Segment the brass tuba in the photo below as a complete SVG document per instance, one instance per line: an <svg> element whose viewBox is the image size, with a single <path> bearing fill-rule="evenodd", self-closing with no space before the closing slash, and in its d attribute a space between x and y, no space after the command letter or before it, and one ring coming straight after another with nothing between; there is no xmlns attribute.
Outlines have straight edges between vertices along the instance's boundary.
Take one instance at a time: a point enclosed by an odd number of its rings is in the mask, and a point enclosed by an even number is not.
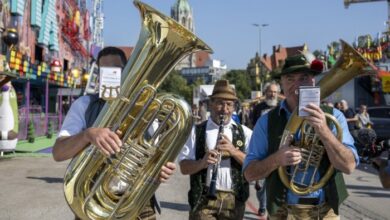
<svg viewBox="0 0 390 220"><path fill-rule="evenodd" d="M318 170L322 158L325 151L324 147L315 133L313 128L307 124L305 120L297 115L297 109L295 109L284 130L281 140L280 146L285 144L289 136L294 136L300 127L301 129L301 139L299 145L301 149L302 159L301 163L293 167L288 175L285 167L278 167L278 173L280 178L284 185L294 193L300 195L311 193L321 188L326 184L333 173L334 169L332 165L330 165L322 178L316 183L314 176ZM320 98L321 100L327 97L347 82L355 77L367 74L373 73L375 68L369 63L355 50L349 45L345 41L341 40L342 52L340 57L334 67L318 82L321 92ZM332 122L335 126L337 131L337 137L340 141L342 138L342 130L336 119L331 114L325 114L328 121ZM299 177L296 174L300 172L306 173L309 168L313 168L314 170L313 175L309 177L305 176ZM310 180L308 184L303 182L306 180Z"/></svg>
<svg viewBox="0 0 390 220"><path fill-rule="evenodd" d="M106 157L95 147L90 145L72 159L66 171L64 179L64 191L66 200L75 214L82 219L136 219L144 205L148 202L159 185L158 179L161 168L168 161L172 161L177 157L189 134L192 126L191 109L185 101L168 94L157 94L156 90L177 62L190 53L201 50L212 52L210 48L193 34L178 23L147 5L138 1L134 1L142 16L142 26L140 36L132 55L123 71L122 85L119 97L111 102L106 104L94 123L94 127L110 127L121 138L123 145L120 152L111 157ZM151 127L157 125L153 132L149 132Z"/></svg>

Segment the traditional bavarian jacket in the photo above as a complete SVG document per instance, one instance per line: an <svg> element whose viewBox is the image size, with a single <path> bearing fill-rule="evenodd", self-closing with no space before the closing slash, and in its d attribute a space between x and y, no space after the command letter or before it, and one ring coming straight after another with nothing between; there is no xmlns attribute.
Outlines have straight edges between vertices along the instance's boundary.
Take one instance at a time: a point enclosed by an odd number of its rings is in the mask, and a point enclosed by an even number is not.
<svg viewBox="0 0 390 220"><path fill-rule="evenodd" d="M210 150L215 148L218 134L218 126L210 119L198 125L193 130L187 142L179 156L179 161L186 160L201 160L206 152L206 150ZM238 200L245 202L249 195L249 183L243 178L242 167L237 161L232 158L229 158L221 161L216 183L217 190L222 191L228 191L233 192ZM212 174L211 165L206 169L204 169L190 176L191 189L188 194L189 204L193 210L199 202L202 195L206 193L209 185ZM250 129L237 123L232 120L230 120L229 124L225 125L224 133L232 142L235 147L245 153L252 133Z"/></svg>

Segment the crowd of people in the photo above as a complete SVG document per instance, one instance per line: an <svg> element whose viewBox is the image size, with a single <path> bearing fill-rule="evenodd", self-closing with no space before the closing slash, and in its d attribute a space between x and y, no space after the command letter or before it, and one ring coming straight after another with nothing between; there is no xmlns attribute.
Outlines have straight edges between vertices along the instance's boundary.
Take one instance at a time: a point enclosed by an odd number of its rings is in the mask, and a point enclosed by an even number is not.
<svg viewBox="0 0 390 220"><path fill-rule="evenodd" d="M284 184L278 173L279 166L291 170L300 165L304 160L303 149L299 148L300 132L286 133L286 124L292 120L297 120L297 116L294 112L299 103L297 91L300 86L315 86L315 76L322 72L317 68L312 68L303 54L287 58L281 72L276 78L280 84L275 81L265 85L264 99L256 103L242 105L242 110L237 109L238 96L227 80L217 80L207 102L202 102L200 106L193 106L193 113L196 123L178 157L178 162L181 173L190 176L190 188L188 194L188 202L190 206L189 219L199 220L208 219L244 219L245 203L249 196L249 185L253 181L259 200L258 214L263 218L274 219L339 219L339 205L348 197L342 174L351 174L359 163L359 159L351 133L355 130L356 122L363 128L373 125L363 105L356 116L343 99L339 110L336 106L309 104L303 108L309 115L304 118L317 135L324 148L324 154L317 171L312 169L303 172L298 170L298 175L311 174L316 182L322 178L330 164L335 168L327 183L315 190L300 195ZM122 142L116 133L107 128L94 128L93 123L105 102L92 94L80 98L73 103L66 117L53 149L53 156L56 162L72 158L89 144L93 144L107 156L113 155L121 150ZM123 55L113 48L101 51L98 61L99 66L115 66L123 68L124 64ZM155 210L158 210L158 203L152 198L141 213L138 219L156 219ZM175 163L169 162L161 168L159 181L166 182L176 170ZM325 113L331 114L338 120L344 135L341 140L335 138L336 128L327 122ZM389 169L386 161L378 161L384 185L389 183ZM239 120L234 118L235 112L239 112ZM208 195L215 189L215 198ZM306 181L302 184L312 184Z"/></svg>

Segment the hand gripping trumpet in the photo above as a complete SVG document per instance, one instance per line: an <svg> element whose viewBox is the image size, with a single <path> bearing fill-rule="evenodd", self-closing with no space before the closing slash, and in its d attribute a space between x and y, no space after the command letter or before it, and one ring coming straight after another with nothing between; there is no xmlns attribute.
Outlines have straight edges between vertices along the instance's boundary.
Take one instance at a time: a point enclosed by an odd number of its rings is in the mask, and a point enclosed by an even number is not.
<svg viewBox="0 0 390 220"><path fill-rule="evenodd" d="M219 166L221 161L222 154L220 153L218 153L218 159L217 163L214 164L212 170L212 177L210 183L209 191L208 192L207 197L211 199L215 199L217 198L216 193L216 181L218 173ZM216 148L218 144L218 142L222 139L222 135L224 131L224 115L220 115L219 118L220 119L218 135L216 143Z"/></svg>

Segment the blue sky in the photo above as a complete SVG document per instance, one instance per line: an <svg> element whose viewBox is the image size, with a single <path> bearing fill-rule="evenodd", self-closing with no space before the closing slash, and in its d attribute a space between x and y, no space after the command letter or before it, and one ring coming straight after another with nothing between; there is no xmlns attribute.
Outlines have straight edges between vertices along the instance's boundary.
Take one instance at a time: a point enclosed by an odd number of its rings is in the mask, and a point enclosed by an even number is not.
<svg viewBox="0 0 390 220"><path fill-rule="evenodd" d="M307 43L311 51L318 49L325 50L328 43L341 38L352 44L356 36L370 34L374 37L386 29L385 22L388 16L387 1L367 3L351 4L347 10L342 0L275 0L269 1L261 0L188 0L192 8L195 22L195 34L206 42L214 51L212 58L221 60L228 65L228 69L245 69L249 61L259 49L259 33L257 28L251 24L256 23L266 23L270 25L262 30L261 41L263 53L272 53L272 46L281 44L286 47L297 46ZM131 0L106 0L103 4L105 17L104 32L105 45L122 46L134 46L138 38L140 29L140 19L139 12L134 6ZM177 0L143 0L147 3L163 13L169 16L171 7Z"/></svg>

